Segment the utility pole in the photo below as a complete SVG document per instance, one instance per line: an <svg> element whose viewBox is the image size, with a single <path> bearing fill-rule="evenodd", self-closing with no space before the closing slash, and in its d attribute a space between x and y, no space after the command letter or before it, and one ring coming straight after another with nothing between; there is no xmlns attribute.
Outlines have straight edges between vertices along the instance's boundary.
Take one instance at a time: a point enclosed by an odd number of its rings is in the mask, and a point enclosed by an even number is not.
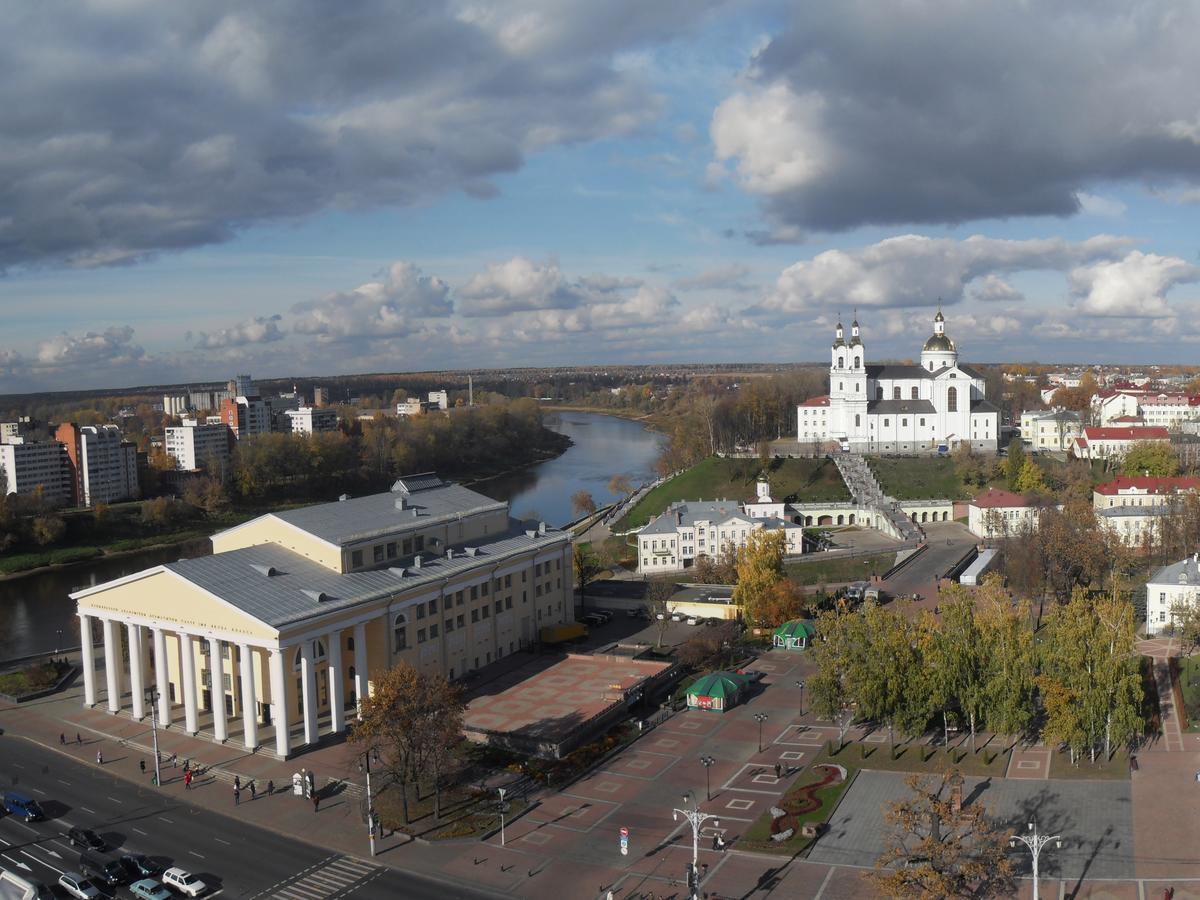
<svg viewBox="0 0 1200 900"><path fill-rule="evenodd" d="M162 784L158 738L157 713L157 702L158 692L154 687L146 688L150 698L150 704L152 719L152 739L154 758L155 784L160 788Z"/></svg>

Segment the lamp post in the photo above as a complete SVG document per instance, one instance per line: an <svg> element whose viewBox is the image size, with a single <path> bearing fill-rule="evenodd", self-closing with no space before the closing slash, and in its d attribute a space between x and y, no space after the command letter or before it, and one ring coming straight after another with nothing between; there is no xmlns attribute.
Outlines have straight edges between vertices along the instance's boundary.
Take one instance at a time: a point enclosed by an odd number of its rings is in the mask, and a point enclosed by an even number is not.
<svg viewBox="0 0 1200 900"><path fill-rule="evenodd" d="M699 808L691 791L683 795L683 809L673 809L673 821L678 821L681 816L691 825L693 832L693 858L690 865L688 882L690 890L690 896L695 900L699 897L698 841L700 830L706 821L712 819L714 827L719 827L719 820L715 815L703 813Z"/></svg>
<svg viewBox="0 0 1200 900"><path fill-rule="evenodd" d="M149 697L152 719L152 738L154 757L155 785L161 788L161 777L160 758L158 740L157 711L157 699L158 693L155 687L150 687L145 690Z"/></svg>
<svg viewBox="0 0 1200 900"><path fill-rule="evenodd" d="M803 716L803 694L805 686L805 682L802 680L797 680L795 683L800 692L799 709L799 715Z"/></svg>
<svg viewBox="0 0 1200 900"><path fill-rule="evenodd" d="M497 788L499 799L497 808L500 814L501 826L501 845L505 847L505 814L508 808L504 798L506 793L506 789L502 787Z"/></svg>
<svg viewBox="0 0 1200 900"><path fill-rule="evenodd" d="M703 754L700 758L700 763L704 766L706 774L706 800L711 801L711 787L710 768L715 762L715 758Z"/></svg>
<svg viewBox="0 0 1200 900"><path fill-rule="evenodd" d="M1039 857L1041 852L1046 845L1053 841L1057 849L1062 847L1061 835L1048 835L1037 831L1036 822L1027 823L1028 834L1012 834L1009 840L1010 847L1016 848L1018 840L1030 850L1032 857L1033 891L1033 900L1039 900Z"/></svg>
<svg viewBox="0 0 1200 900"><path fill-rule="evenodd" d="M757 713L753 715L754 720L758 723L758 752L762 753L762 733L763 723L770 717L765 713Z"/></svg>
<svg viewBox="0 0 1200 900"><path fill-rule="evenodd" d="M358 764L359 772L365 772L366 782L367 820L370 854L373 858L376 854L375 840L376 824L371 785L371 763L373 758L376 763L380 762L378 748L370 748L363 752L363 761Z"/></svg>
<svg viewBox="0 0 1200 900"><path fill-rule="evenodd" d="M62 640L63 629L56 629L56 643L55 656L60 652Z"/></svg>

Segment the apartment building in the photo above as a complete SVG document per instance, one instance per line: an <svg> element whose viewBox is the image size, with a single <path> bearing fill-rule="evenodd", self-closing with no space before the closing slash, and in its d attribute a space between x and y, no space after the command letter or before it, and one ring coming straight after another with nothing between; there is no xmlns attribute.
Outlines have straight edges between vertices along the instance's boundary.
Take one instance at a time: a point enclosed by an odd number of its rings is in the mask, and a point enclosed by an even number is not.
<svg viewBox="0 0 1200 900"><path fill-rule="evenodd" d="M1200 592L1200 559L1195 554L1179 562L1160 568L1151 576L1146 585L1146 631L1150 636L1172 628L1175 622L1175 610L1185 606L1196 606Z"/></svg>
<svg viewBox="0 0 1200 900"><path fill-rule="evenodd" d="M782 531L785 536L785 554L791 556L803 553L803 526L787 519L766 515L754 515L747 505L728 500L710 501L683 501L673 504L662 514L643 527L638 536L638 571L644 573L658 573L690 568L702 557L717 557L729 547L741 548L755 530Z"/></svg>
<svg viewBox="0 0 1200 900"><path fill-rule="evenodd" d="M0 445L0 490L4 494L30 495L40 486L44 501L53 506L71 505L74 501L74 487L71 470L64 445L57 441L25 442L23 438L18 437Z"/></svg>
<svg viewBox="0 0 1200 900"><path fill-rule="evenodd" d="M1073 441L1072 450L1076 458L1092 460L1097 459L1121 459L1133 444L1144 442L1170 442L1170 436L1166 428L1141 426L1121 426L1117 427L1092 427L1084 428L1082 434Z"/></svg>
<svg viewBox="0 0 1200 900"><path fill-rule="evenodd" d="M193 418L183 418L181 426L165 428L163 450L175 459L177 469L189 471L215 467L220 472L228 464L233 436L228 426L218 421L214 424L202 423Z"/></svg>
<svg viewBox="0 0 1200 900"><path fill-rule="evenodd" d="M286 430L296 434L310 434L337 430L338 424L338 417L336 409L328 408L301 407L297 409L286 409L283 414L283 422L286 426Z"/></svg>
<svg viewBox="0 0 1200 900"><path fill-rule="evenodd" d="M57 430L54 437L63 444L68 458L75 505L88 506L138 498L140 494L137 467L137 454L135 445L123 439L119 428L115 425L79 426L74 423L62 423Z"/></svg>
<svg viewBox="0 0 1200 900"><path fill-rule="evenodd" d="M6 422L0 422L0 444L14 443L28 437L33 430L33 422L27 415L14 421Z"/></svg>
<svg viewBox="0 0 1200 900"><path fill-rule="evenodd" d="M219 414L222 422L227 425L236 439L241 439L247 436L271 432L273 417L271 407L260 398L239 395L225 400L220 405Z"/></svg>
<svg viewBox="0 0 1200 900"><path fill-rule="evenodd" d="M1075 439L1082 434L1082 417L1076 412L1060 409L1047 411L1026 411L1022 413L1020 424L1022 438L1032 449L1058 451L1069 450Z"/></svg>

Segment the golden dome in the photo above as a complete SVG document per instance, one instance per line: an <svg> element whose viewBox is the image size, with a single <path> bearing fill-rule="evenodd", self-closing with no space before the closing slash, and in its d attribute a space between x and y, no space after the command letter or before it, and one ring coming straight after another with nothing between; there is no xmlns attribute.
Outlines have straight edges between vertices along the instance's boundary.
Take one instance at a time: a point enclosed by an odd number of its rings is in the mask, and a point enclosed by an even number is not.
<svg viewBox="0 0 1200 900"><path fill-rule="evenodd" d="M934 351L938 351L957 352L954 343L946 334L933 334L927 339L922 350L927 352Z"/></svg>

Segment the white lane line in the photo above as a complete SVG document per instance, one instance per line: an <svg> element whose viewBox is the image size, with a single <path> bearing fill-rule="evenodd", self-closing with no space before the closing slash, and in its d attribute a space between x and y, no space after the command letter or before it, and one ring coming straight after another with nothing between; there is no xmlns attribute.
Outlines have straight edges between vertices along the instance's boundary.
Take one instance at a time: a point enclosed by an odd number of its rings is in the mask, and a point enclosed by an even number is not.
<svg viewBox="0 0 1200 900"><path fill-rule="evenodd" d="M206 858L201 854L194 851L188 850L189 854L200 859Z"/></svg>
<svg viewBox="0 0 1200 900"><path fill-rule="evenodd" d="M64 874L64 870L60 869L46 861L34 856L26 851L22 850L21 853L34 861L51 869L60 875Z"/></svg>
<svg viewBox="0 0 1200 900"><path fill-rule="evenodd" d="M37 787L35 787L31 786L31 790L32 790L37 793L44 795L47 793L43 790Z"/></svg>
<svg viewBox="0 0 1200 900"><path fill-rule="evenodd" d="M140 835L145 836L147 835L147 832L141 830L135 827L131 827L131 830Z"/></svg>
<svg viewBox="0 0 1200 900"><path fill-rule="evenodd" d="M214 837L214 840L218 842L227 846L231 845L229 841L224 840L220 838Z"/></svg>
<svg viewBox="0 0 1200 900"><path fill-rule="evenodd" d="M15 762L11 764L14 768L23 769L26 767L22 764Z"/></svg>
<svg viewBox="0 0 1200 900"><path fill-rule="evenodd" d="M82 806L78 807L83 811L94 815L96 814L95 811L89 808Z"/></svg>
<svg viewBox="0 0 1200 900"><path fill-rule="evenodd" d="M56 779L57 782L61 784L69 787L70 783L67 781L60 779Z"/></svg>
<svg viewBox="0 0 1200 900"><path fill-rule="evenodd" d="M123 805L123 801L118 799L111 796L109 796L106 798L113 802L118 804Z"/></svg>
<svg viewBox="0 0 1200 900"><path fill-rule="evenodd" d="M174 822L166 817L164 816L157 816L160 820L169 824L174 824Z"/></svg>

